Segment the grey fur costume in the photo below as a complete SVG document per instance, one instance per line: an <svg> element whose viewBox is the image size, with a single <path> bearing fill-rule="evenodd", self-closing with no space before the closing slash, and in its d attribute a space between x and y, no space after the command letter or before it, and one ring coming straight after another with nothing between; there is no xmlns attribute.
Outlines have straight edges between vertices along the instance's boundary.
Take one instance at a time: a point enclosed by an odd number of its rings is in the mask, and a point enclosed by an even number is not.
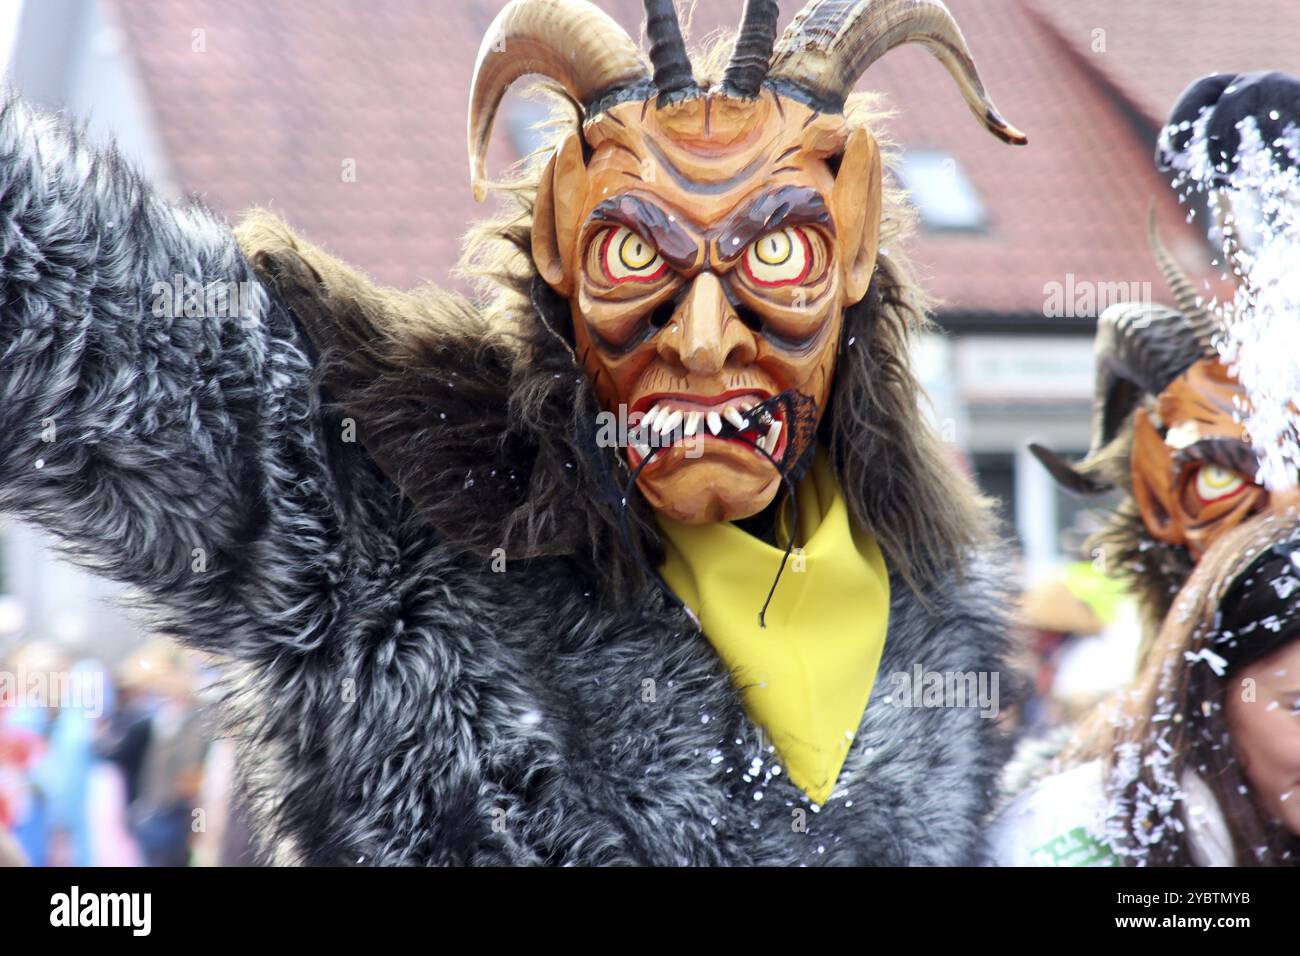
<svg viewBox="0 0 1300 956"><path fill-rule="evenodd" d="M320 255L285 232L254 250L200 208L171 208L112 152L91 150L77 132L10 99L0 112L0 369L0 507L56 532L74 559L137 588L155 626L231 662L228 721L240 738L241 772L267 859L308 864L958 864L972 862L1005 749L994 723L972 708L899 708L887 701L895 671L1000 671L1004 640L1000 568L972 558L962 585L952 578L921 601L896 577L880 676L832 800L817 810L780 772L711 647L685 614L648 587L629 590L621 601L602 600L583 549L584 486L559 487L569 512L530 513L530 539L552 542L495 574L487 557L447 542L389 476L412 466L381 459L415 437L396 433L370 447L347 439L349 409L408 404L447 411L427 468L458 480L435 482L434 502L472 526L499 528L516 502L487 479L495 455L529 473L492 476L535 495L563 480L567 405L530 397L543 410L522 438L505 424L523 389L579 373L575 364L519 382L489 325L467 306L423 332L425 385L380 368L393 349L380 328L346 325L367 290L323 281ZM252 319L154 315L152 288L175 277L250 283ZM461 466L478 454L483 482L462 477Z"/></svg>

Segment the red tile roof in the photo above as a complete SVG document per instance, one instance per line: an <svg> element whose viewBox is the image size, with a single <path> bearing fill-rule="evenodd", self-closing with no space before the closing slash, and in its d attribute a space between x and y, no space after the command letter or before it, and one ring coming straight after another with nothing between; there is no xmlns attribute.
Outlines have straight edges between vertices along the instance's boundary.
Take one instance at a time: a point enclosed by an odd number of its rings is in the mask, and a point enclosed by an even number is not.
<svg viewBox="0 0 1300 956"><path fill-rule="evenodd" d="M418 0L274 2L256 0L117 0L115 11L135 55L177 182L232 219L254 203L269 206L318 242L389 284L445 283L467 222L481 211L470 198L464 129L469 80L479 41L494 12L487 3L432 4ZM203 29L206 52L192 52L192 30ZM355 182L344 181L345 162L355 161ZM504 162L507 144L498 140L496 162Z"/></svg>
<svg viewBox="0 0 1300 956"><path fill-rule="evenodd" d="M1155 125L1162 124L1175 100L1189 83L1205 73L1280 70L1300 74L1300 4L1292 0L1252 0L1248 3L1226 3L1222 0L1178 0L1174 3L1145 0L1090 0L1085 4L1046 0L1029 0L1028 6L1122 96Z"/></svg>
<svg viewBox="0 0 1300 956"><path fill-rule="evenodd" d="M863 84L886 92L900 114L889 126L904 148L937 149L955 156L984 202L991 221L986 234L922 233L912 246L913 257L925 266L930 288L950 309L1022 313L1042 311L1045 283L1100 282L1149 283L1154 299L1166 298L1165 287L1147 247L1145 221L1149 202L1156 200L1161 233L1189 265L1203 258L1196 231L1187 228L1177 201L1151 163L1150 151L1084 68L1051 31L1016 10L1018 4L952 0L949 5L965 33L986 86L1002 114L1029 135L1028 147L1007 148L981 129L938 64L919 48L896 50L872 67Z"/></svg>
<svg viewBox="0 0 1300 956"><path fill-rule="evenodd" d="M464 128L469 79L478 44L501 0L433 4L420 0L276 2L261 0L114 0L179 184L232 218L251 204L269 205L312 238L386 282L460 284L449 277L466 224L483 210L470 199ZM1205 257L1162 179L1152 168L1149 150L1099 80L1096 64L1078 54L1078 21L1029 14L1028 0L949 0L1001 111L1030 135L1030 147L1005 147L982 130L941 68L921 49L898 49L873 67L860 87L884 90L899 114L889 127L905 148L939 149L956 157L989 212L989 229L978 234L921 234L910 249L946 310L1040 314L1047 282L1150 282L1157 299L1167 297L1144 240L1147 203L1156 197L1165 238L1189 264ZM1187 63L1188 79L1223 64L1209 40L1185 53L1186 29L1145 37L1143 50L1169 61L1170 76ZM1182 80L1157 83L1116 56L1110 82L1135 84L1134 100L1166 111ZM691 31L696 38L717 25L734 26L741 4L699 6ZM601 3L635 38L641 36L641 4L634 0ZM515 158L502 125L488 167L498 171ZM1118 25L1109 34L1115 51L1134 43ZM1128 5L1177 11L1185 1ZM201 29L207 52L192 52L193 31ZM356 182L344 181L344 163L355 160Z"/></svg>

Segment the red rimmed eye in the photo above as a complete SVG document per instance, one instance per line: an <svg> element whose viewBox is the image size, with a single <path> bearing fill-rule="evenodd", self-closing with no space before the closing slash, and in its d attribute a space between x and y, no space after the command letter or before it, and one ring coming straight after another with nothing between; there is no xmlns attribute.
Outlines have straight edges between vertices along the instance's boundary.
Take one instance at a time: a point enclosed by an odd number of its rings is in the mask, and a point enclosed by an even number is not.
<svg viewBox="0 0 1300 956"><path fill-rule="evenodd" d="M771 231L753 242L746 251L743 261L745 272L754 283L766 287L782 286L802 283L807 278L812 266L813 256L811 244L803 229L793 227Z"/></svg>
<svg viewBox="0 0 1300 956"><path fill-rule="evenodd" d="M654 281L664 275L668 267L653 244L629 228L621 226L607 231L600 243L600 263L605 277L613 283Z"/></svg>
<svg viewBox="0 0 1300 956"><path fill-rule="evenodd" d="M1203 464L1197 470L1195 477L1195 492L1202 502L1209 503L1224 500L1234 496L1243 490L1247 483L1240 475L1233 471L1214 464Z"/></svg>

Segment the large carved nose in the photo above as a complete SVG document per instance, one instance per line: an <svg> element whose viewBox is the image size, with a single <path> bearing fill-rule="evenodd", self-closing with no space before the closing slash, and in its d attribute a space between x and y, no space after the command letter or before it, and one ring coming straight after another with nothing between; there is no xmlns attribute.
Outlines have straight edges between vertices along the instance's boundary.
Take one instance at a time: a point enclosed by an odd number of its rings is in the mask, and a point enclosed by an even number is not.
<svg viewBox="0 0 1300 956"><path fill-rule="evenodd" d="M736 315L717 276L710 272L702 272L695 278L670 321L658 338L657 350L664 360L699 375L716 375L729 365L746 365L753 361L758 353L754 335Z"/></svg>

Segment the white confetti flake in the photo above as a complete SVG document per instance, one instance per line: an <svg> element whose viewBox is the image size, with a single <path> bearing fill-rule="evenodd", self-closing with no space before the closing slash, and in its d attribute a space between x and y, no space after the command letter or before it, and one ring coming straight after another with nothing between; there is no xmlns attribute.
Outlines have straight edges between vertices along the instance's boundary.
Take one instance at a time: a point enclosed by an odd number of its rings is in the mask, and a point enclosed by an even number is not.
<svg viewBox="0 0 1300 956"><path fill-rule="evenodd" d="M1272 491L1294 486L1300 466L1300 420L1292 400L1300 390L1300 168L1276 160L1282 151L1300 159L1300 130L1290 126L1284 136L1270 143L1262 142L1255 119L1249 116L1239 124L1240 139L1236 167L1222 184L1224 169L1212 166L1205 133L1208 112L1204 112L1191 127L1193 134L1186 150L1173 159L1177 174L1173 184L1187 198L1193 193L1203 193L1213 224L1210 235L1222 245L1224 265L1235 279L1236 291L1231 302L1209 304L1221 321L1222 329L1214 343L1222 358L1240 382L1249 399L1249 407L1236 412L1260 460L1259 481ZM1168 129L1161 140L1167 144Z"/></svg>

